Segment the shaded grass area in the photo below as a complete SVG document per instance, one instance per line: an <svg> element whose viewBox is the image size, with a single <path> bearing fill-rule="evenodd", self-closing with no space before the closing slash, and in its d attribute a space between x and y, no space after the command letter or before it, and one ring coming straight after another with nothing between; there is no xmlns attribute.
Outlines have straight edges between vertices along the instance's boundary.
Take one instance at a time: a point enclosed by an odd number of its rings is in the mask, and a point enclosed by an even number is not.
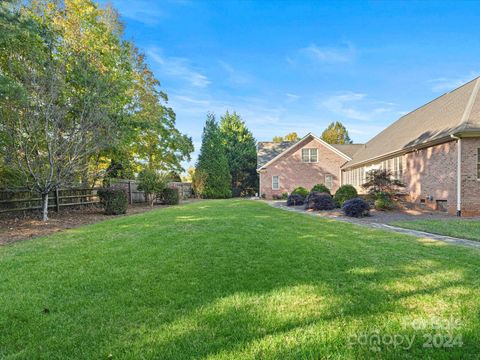
<svg viewBox="0 0 480 360"><path fill-rule="evenodd" d="M425 220L401 221L393 222L392 225L415 230L454 237L480 241L480 220L464 219L454 219L450 220Z"/></svg>
<svg viewBox="0 0 480 360"><path fill-rule="evenodd" d="M195 203L112 220L29 241L0 248L0 357L7 359L219 359L420 358L476 358L480 351L480 308L478 267L480 263L480 251L431 241L283 211L258 202L243 200L220 200ZM461 335L461 342L452 347L424 347L429 334ZM415 324L438 319L459 319L461 326L455 329L435 330L429 325L419 329ZM397 346L383 342L377 346L372 334L398 335L406 341ZM406 338L414 340L407 350Z"/></svg>

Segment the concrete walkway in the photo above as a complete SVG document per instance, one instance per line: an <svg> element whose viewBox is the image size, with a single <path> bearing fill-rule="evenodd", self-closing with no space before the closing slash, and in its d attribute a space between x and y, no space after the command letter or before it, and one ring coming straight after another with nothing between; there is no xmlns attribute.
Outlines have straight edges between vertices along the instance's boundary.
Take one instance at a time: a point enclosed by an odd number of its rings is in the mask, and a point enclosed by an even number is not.
<svg viewBox="0 0 480 360"><path fill-rule="evenodd" d="M395 232L410 235L419 238L427 238L436 241L440 241L456 245L465 246L480 249L480 242L466 239L457 238L435 234L409 229L402 228L383 223L381 223L370 221L366 221L354 218L351 218L340 215L338 211L329 213L322 214L318 212L304 210L303 207L287 207L284 202L266 201L269 205L286 211L290 211L306 215L315 216L323 218L355 224L361 226Z"/></svg>

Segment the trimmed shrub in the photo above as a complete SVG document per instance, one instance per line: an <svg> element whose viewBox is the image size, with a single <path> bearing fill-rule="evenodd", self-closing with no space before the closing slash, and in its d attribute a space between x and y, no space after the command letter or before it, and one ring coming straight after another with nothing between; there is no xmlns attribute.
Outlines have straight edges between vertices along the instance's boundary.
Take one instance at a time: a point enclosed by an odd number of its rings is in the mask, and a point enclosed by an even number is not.
<svg viewBox="0 0 480 360"><path fill-rule="evenodd" d="M343 213L347 216L352 217L362 217L369 216L369 213L370 207L366 201L358 197L353 199L347 200L344 204L342 208Z"/></svg>
<svg viewBox="0 0 480 360"><path fill-rule="evenodd" d="M336 203L339 207L342 207L345 202L346 201L358 197L358 194L355 188L351 185L342 185L336 192L334 196L334 199Z"/></svg>
<svg viewBox="0 0 480 360"><path fill-rule="evenodd" d="M167 205L178 205L179 203L180 198L178 189L174 188L165 188L162 193L162 201Z"/></svg>
<svg viewBox="0 0 480 360"><path fill-rule="evenodd" d="M125 214L127 210L128 204L128 200L126 192L124 190L120 189L105 188L97 191L97 195L99 196L101 204L103 205L106 215L116 215Z"/></svg>
<svg viewBox="0 0 480 360"><path fill-rule="evenodd" d="M323 184L316 184L311 190L311 192L315 192L331 194L330 189L328 188Z"/></svg>
<svg viewBox="0 0 480 360"><path fill-rule="evenodd" d="M309 192L306 188L302 187L298 187L294 189L291 194L293 195L296 194L301 195L304 199L309 193Z"/></svg>
<svg viewBox="0 0 480 360"><path fill-rule="evenodd" d="M307 197L305 201L305 209L322 210L333 210L336 206L331 195L327 193L317 192L311 192Z"/></svg>
<svg viewBox="0 0 480 360"><path fill-rule="evenodd" d="M160 196L162 192L166 187L171 177L166 173L160 173L156 171L148 169L143 169L138 176L138 190L143 191L147 200L152 207L157 197L161 197Z"/></svg>
<svg viewBox="0 0 480 360"><path fill-rule="evenodd" d="M289 195L287 192L286 192L282 194L282 198L283 200L287 200Z"/></svg>
<svg viewBox="0 0 480 360"><path fill-rule="evenodd" d="M282 200L283 198L281 194L273 194L272 197L273 200Z"/></svg>
<svg viewBox="0 0 480 360"><path fill-rule="evenodd" d="M287 202L287 206L290 206L303 205L305 200L304 196L303 196L299 194L293 194L292 192L292 194L288 196Z"/></svg>
<svg viewBox="0 0 480 360"><path fill-rule="evenodd" d="M375 209L381 211L390 210L394 209L395 206L393 202L387 197L380 197L375 200L374 205Z"/></svg>

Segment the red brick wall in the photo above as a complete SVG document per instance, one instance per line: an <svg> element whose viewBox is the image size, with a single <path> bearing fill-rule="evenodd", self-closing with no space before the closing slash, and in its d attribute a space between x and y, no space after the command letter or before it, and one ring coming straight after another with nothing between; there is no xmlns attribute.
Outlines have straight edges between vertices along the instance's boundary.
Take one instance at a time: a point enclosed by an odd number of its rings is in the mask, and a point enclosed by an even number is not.
<svg viewBox="0 0 480 360"><path fill-rule="evenodd" d="M332 194L337 190L340 185L340 168L347 160L328 148L317 140L313 139L295 147L260 173L260 194L265 194L267 199L271 199L274 194L280 195L286 192L290 193L295 187L302 186L309 190L316 184L320 183L325 184L325 175L332 175L333 181ZM314 163L303 163L301 157L301 148L318 148L318 162ZM280 190L272 190L272 176L279 175Z"/></svg>
<svg viewBox="0 0 480 360"><path fill-rule="evenodd" d="M448 213L455 214L457 210L457 141L451 141L446 143L408 153L404 157L403 161L404 175L403 180L406 185L406 190L409 194L409 201L420 203L424 198L426 207L436 209L438 200L447 200ZM309 189L318 183L325 183L325 175L332 175L333 179L332 194L340 185L340 167L345 163L345 159L329 149L316 140L312 140L296 147L260 173L261 184L260 193L271 199L274 194L280 195L285 192L291 192L295 187L302 186ZM477 150L480 146L480 138L462 138L462 164L461 168L462 190L462 216L480 216L480 182L477 178ZM303 163L301 159L301 148L318 148L318 163ZM280 190L272 190L272 175L278 175L280 180Z"/></svg>
<svg viewBox="0 0 480 360"><path fill-rule="evenodd" d="M461 164L461 176L462 208L462 215L467 216L480 216L480 180L477 179L477 149L480 148L480 138L463 138L461 142L462 163Z"/></svg>
<svg viewBox="0 0 480 360"><path fill-rule="evenodd" d="M449 213L456 214L456 191L457 165L457 147L456 140L446 143L430 147L406 154L406 166L404 180L407 186L406 190L409 192L410 200L414 202L420 202L421 199L425 199L425 205L431 208L436 209L436 200L447 200L447 204ZM433 200L427 200L428 196L432 196Z"/></svg>

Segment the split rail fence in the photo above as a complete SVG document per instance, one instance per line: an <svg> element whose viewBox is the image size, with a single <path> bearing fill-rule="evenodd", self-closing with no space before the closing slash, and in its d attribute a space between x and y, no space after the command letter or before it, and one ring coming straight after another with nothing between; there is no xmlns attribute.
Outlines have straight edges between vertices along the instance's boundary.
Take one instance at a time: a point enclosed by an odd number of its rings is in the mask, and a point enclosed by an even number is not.
<svg viewBox="0 0 480 360"><path fill-rule="evenodd" d="M76 207L96 204L100 202L97 192L100 188L82 187L74 188L61 188L54 190L49 193L49 209L53 209L59 213L62 208L71 207ZM42 209L42 199L38 194L24 189L14 189L12 190L4 190L0 191L0 214L19 212L28 212ZM111 186L124 189L127 194L129 204L142 203L146 201L144 192L138 189L138 183L133 180L116 180ZM185 199L191 196L192 192L192 187L190 183L171 182L168 187L177 188L181 198Z"/></svg>

